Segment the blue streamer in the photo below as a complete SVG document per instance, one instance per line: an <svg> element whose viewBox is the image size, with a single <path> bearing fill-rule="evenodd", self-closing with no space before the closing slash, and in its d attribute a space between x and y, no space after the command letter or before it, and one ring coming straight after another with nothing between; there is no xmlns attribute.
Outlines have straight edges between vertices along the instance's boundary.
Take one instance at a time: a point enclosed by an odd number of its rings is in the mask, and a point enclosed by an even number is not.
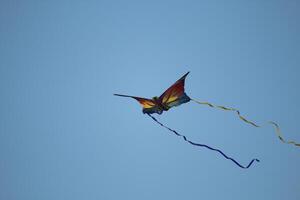
<svg viewBox="0 0 300 200"><path fill-rule="evenodd" d="M166 126L160 122L154 117L150 114L147 115L150 117L157 123L161 126L167 129L172 132L176 135L183 138L184 140L192 145L202 147L204 147L213 151L217 151L218 152L224 157L229 160L230 160L235 163L235 164L241 168L246 169L250 167L253 163L254 161L259 162L261 161L257 159L252 159L250 163L246 166L241 165L241 164L234 159L228 156L220 150L215 148L213 148L207 145L203 144L195 143L187 139L186 136L180 134L176 131Z"/></svg>

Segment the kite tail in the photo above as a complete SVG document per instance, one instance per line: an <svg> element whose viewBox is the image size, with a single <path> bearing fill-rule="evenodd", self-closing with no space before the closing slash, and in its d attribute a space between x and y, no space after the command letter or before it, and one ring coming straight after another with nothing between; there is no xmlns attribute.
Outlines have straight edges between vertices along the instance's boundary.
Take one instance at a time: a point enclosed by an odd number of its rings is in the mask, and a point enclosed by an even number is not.
<svg viewBox="0 0 300 200"><path fill-rule="evenodd" d="M213 151L217 151L218 152L224 157L229 160L230 160L235 163L235 164L241 168L246 169L250 167L254 161L259 162L261 162L257 159L252 159L250 163L246 166L244 166L239 163L234 159L228 156L220 150L215 148L213 148L204 144L201 144L195 143L187 139L186 136L180 134L176 131L166 126L160 122L154 117L150 114L147 113L149 117L150 117L157 123L161 126L167 129L172 132L176 135L183 138L184 140L192 145L202 147L204 147Z"/></svg>
<svg viewBox="0 0 300 200"><path fill-rule="evenodd" d="M275 127L275 131L279 139L284 143L288 144L292 144L296 146L300 147L300 144L295 142L296 141L287 141L284 139L283 139L279 125L272 121L270 121L267 123L274 125Z"/></svg>
<svg viewBox="0 0 300 200"><path fill-rule="evenodd" d="M208 102L202 102L192 99L190 99L196 103L203 105L206 105L213 108L217 108L226 111L232 111L236 112L236 113L241 120L249 124L250 124L255 127L262 127L255 123L250 121L241 115L239 110L234 108L230 108L223 106L215 105ZM283 137L280 128L278 124L272 121L268 121L268 123L274 126L276 135L277 135L280 140L284 143L288 144L292 144L296 146L300 147L300 144L295 142L296 141L286 141Z"/></svg>

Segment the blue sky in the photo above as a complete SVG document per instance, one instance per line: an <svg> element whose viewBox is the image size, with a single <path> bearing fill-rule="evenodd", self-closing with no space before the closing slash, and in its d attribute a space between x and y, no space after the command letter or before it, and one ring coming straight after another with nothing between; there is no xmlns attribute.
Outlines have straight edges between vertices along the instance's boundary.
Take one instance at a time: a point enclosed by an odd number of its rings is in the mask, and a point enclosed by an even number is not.
<svg viewBox="0 0 300 200"><path fill-rule="evenodd" d="M186 93L193 98L240 109L245 116L258 123L274 120L280 124L285 138L300 141L300 129L298 125L299 105L300 24L299 1L179 1L10 1L0 1L0 56L0 86L1 90L0 139L0 199L44 199L183 199L285 199L296 200L300 198L299 170L300 164L299 148L281 143L277 138L272 127L254 128L242 122L233 114L190 103L177 107L158 117L159 120L195 141L219 148L245 165L253 158L259 158L262 162L256 163L248 170L240 169L214 152L188 145L159 126L141 112L141 108L134 100L114 97L113 92L146 97L157 96L187 71L191 71L186 80Z"/></svg>

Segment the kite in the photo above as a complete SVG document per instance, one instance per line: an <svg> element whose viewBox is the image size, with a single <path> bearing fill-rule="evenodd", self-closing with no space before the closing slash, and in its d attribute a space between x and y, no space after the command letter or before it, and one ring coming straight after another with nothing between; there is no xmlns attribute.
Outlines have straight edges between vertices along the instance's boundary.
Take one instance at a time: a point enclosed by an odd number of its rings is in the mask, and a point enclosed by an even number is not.
<svg viewBox="0 0 300 200"><path fill-rule="evenodd" d="M186 136L180 134L176 131L166 126L157 120L152 114L156 113L160 115L164 112L168 111L170 108L175 107L188 102L192 101L198 104L205 105L214 108L220 109L226 111L231 111L235 112L240 119L245 122L255 127L262 127L255 123L248 120L240 114L239 110L234 108L230 108L223 106L215 105L211 103L198 101L191 98L186 94L184 88L185 84L185 80L189 72L184 75L166 90L163 94L158 97L156 96L151 99L133 96L118 94L113 95L124 97L129 97L134 99L138 101L142 105L143 109L143 113L148 115L152 119L161 126L172 132L176 135L183 138L187 142L192 145L200 147L204 147L213 151L220 153L225 158L230 160L240 167L245 169L250 167L254 161L259 162L259 159L252 159L246 167L242 165L234 159L228 156L220 150L209 146L204 144L199 144L188 140ZM278 124L272 121L267 122L275 127L275 131L278 137L283 143L292 144L296 146L300 146L300 144L293 141L287 141L283 138Z"/></svg>

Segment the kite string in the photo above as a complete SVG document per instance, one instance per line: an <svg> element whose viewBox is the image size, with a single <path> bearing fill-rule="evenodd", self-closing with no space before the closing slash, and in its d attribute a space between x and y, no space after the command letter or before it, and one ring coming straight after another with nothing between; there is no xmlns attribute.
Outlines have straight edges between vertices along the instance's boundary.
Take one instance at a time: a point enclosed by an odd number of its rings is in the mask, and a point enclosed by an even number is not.
<svg viewBox="0 0 300 200"><path fill-rule="evenodd" d="M239 110L234 108L230 108L223 106L215 105L209 102L204 102L198 101L194 99L190 99L196 103L203 105L206 105L212 108L215 108L220 109L226 111L231 111L236 112L236 113L241 120L249 124L250 124L255 127L262 127L251 121L250 121L241 115ZM296 141L286 141L283 137L280 128L278 124L272 121L268 121L267 123L273 125L275 129L275 132L279 139L284 143L288 144L292 144L300 147L300 144L295 142Z"/></svg>
<svg viewBox="0 0 300 200"><path fill-rule="evenodd" d="M232 158L228 156L220 150L215 148L213 148L207 145L203 144L195 143L187 139L186 136L180 134L176 131L166 126L160 122L154 117L150 114L147 113L149 117L150 117L157 123L161 126L167 129L172 132L176 135L183 138L185 141L195 146L204 147L213 151L217 151L218 152L224 157L229 160L230 160L235 163L235 164L241 168L246 169L250 167L254 161L261 162L257 159L252 159L250 163L246 166L244 166L242 165Z"/></svg>

